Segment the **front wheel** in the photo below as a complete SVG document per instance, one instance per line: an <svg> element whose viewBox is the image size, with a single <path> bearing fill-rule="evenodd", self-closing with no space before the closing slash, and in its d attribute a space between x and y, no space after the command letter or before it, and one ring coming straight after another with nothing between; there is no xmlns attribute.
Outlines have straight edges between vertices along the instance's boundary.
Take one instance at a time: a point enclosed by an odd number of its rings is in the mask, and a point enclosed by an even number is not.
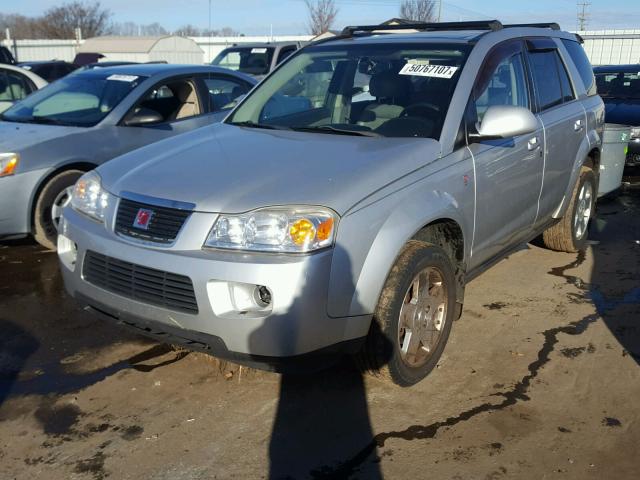
<svg viewBox="0 0 640 480"><path fill-rule="evenodd" d="M584 166L572 195L571 201L563 218L557 223L543 232L543 241L546 247L553 250L574 253L583 249L587 241L589 223L594 214L597 190L596 179L592 170Z"/></svg>
<svg viewBox="0 0 640 480"><path fill-rule="evenodd" d="M411 386L426 377L436 365L444 350L455 316L455 275L451 260L442 248L418 241L410 241L399 256L386 281L376 310L372 327L361 355L365 368L389 379L400 386Z"/></svg>
<svg viewBox="0 0 640 480"><path fill-rule="evenodd" d="M55 250L57 241L58 230L58 226L62 213L63 208L68 204L71 198L71 193L74 185L77 180L84 172L79 170L68 170L57 175L49 180L42 189L37 199L34 211L33 227L35 240L48 249Z"/></svg>

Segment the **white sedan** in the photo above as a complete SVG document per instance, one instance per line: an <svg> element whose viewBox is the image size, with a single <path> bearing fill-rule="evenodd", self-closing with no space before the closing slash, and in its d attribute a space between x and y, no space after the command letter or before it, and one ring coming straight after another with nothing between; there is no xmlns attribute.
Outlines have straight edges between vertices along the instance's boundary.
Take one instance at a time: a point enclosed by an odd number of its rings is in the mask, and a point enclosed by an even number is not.
<svg viewBox="0 0 640 480"><path fill-rule="evenodd" d="M5 64L0 64L0 113L7 109L16 102L21 100L33 92L42 88L47 85L46 81L37 75L29 71L19 67Z"/></svg>

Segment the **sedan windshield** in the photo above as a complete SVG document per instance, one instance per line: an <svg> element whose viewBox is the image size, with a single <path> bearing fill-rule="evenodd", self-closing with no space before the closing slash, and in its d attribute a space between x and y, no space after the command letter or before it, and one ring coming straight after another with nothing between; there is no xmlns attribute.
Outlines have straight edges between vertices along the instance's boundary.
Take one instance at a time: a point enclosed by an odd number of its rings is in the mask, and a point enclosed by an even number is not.
<svg viewBox="0 0 640 480"><path fill-rule="evenodd" d="M266 75L269 71L274 51L273 47L236 47L226 49L219 54L212 62L213 65L222 67L252 75Z"/></svg>
<svg viewBox="0 0 640 480"><path fill-rule="evenodd" d="M82 74L68 76L50 85L28 97L5 112L2 116L2 120L16 122L53 124L86 127L94 126L101 121L145 78L140 76L124 75L100 72L89 72Z"/></svg>
<svg viewBox="0 0 640 480"><path fill-rule="evenodd" d="M640 99L640 71L636 72L622 72L596 73L596 82L599 95L603 97L618 98L629 98Z"/></svg>
<svg viewBox="0 0 640 480"><path fill-rule="evenodd" d="M374 136L439 138L449 104L466 58L471 47L467 45L415 44L390 43L382 45L372 44L358 45L320 45L303 49L263 82L238 108L226 122L251 127L288 129L327 134Z"/></svg>

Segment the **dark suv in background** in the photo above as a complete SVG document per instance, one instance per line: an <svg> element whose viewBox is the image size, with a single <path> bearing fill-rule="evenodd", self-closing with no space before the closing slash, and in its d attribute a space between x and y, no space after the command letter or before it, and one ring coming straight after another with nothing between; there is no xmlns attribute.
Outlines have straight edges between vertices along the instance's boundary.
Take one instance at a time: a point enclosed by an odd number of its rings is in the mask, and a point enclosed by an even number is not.
<svg viewBox="0 0 640 480"><path fill-rule="evenodd" d="M606 104L605 122L632 126L630 143L629 143L626 162L627 166L640 167L640 63L630 65L616 65L602 66L594 68L598 93Z"/></svg>

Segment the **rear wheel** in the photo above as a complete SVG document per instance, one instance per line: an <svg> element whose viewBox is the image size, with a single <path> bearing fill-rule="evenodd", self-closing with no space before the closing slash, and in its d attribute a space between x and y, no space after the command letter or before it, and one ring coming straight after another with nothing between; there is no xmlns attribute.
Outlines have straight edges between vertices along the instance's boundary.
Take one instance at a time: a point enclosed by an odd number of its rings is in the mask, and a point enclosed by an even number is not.
<svg viewBox="0 0 640 480"><path fill-rule="evenodd" d="M545 246L553 250L573 253L583 249L587 243L589 223L594 214L597 188L595 175L591 169L583 167L579 178L572 195L571 201L563 218L559 222L543 232L543 241Z"/></svg>
<svg viewBox="0 0 640 480"><path fill-rule="evenodd" d="M410 241L398 258L384 286L375 314L374 322L361 356L365 369L388 378L400 386L410 386L423 379L436 365L441 356L447 341L455 315L455 276L451 261L443 249L423 242Z"/></svg>
<svg viewBox="0 0 640 480"><path fill-rule="evenodd" d="M37 242L43 246L52 250L56 249L59 222L64 208L70 202L73 186L77 180L84 172L79 170L68 170L57 175L50 179L42 189L37 199L34 211L34 218L33 222L34 230L34 236Z"/></svg>

